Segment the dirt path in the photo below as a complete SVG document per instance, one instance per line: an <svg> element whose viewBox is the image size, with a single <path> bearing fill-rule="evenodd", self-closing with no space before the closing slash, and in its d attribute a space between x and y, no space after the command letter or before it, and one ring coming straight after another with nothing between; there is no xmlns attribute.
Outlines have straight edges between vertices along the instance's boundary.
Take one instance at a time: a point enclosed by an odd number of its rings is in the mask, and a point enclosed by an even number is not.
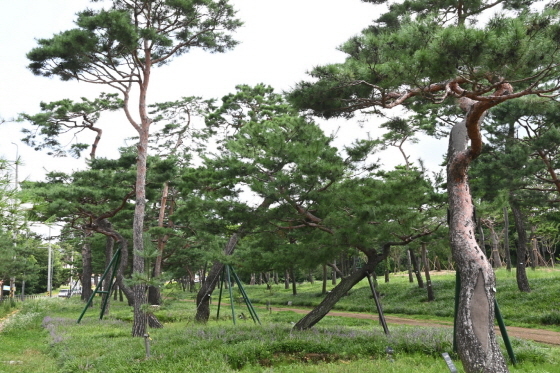
<svg viewBox="0 0 560 373"><path fill-rule="evenodd" d="M560 346L560 332L556 332L547 330L526 328L508 326L507 329L508 336L531 340L552 345L556 345ZM386 316L385 319L388 324L394 324L418 326L429 327L453 327L453 323L444 321L434 320L419 320L390 316ZM331 311L327 316L348 317L362 319L378 320L378 316L375 314L353 313ZM272 311L292 311L301 314L307 314L311 310L292 308L286 308L272 307ZM499 329L496 325L496 333L500 335Z"/></svg>

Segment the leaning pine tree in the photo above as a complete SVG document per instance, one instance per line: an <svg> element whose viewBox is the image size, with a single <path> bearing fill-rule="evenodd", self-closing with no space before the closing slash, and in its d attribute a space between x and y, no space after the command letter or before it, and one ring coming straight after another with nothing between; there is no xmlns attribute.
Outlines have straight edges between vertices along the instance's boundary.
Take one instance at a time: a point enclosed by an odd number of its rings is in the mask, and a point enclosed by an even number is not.
<svg viewBox="0 0 560 373"><path fill-rule="evenodd" d="M167 64L172 58L187 52L193 47L215 52L224 52L237 44L230 34L242 24L235 18L235 11L227 0L113 0L109 9L95 10L88 9L77 14L76 28L55 35L49 39L38 39L38 46L26 55L31 62L29 67L34 74L48 77L57 76L64 80L73 79L90 83L107 85L115 89L122 95L124 112L128 121L138 134L137 153L137 170L135 207L133 229L133 276L137 281L133 287L134 299L134 319L132 336L143 336L146 330L147 316L143 306L146 302L146 291L143 249L143 237L146 200L146 161L148 153L148 142L152 120L149 116L147 96L152 68ZM138 102L138 111L135 116L130 101L134 91Z"/></svg>
<svg viewBox="0 0 560 373"><path fill-rule="evenodd" d="M316 80L312 82L300 82L291 95L291 101L325 118L336 116L350 117L357 111L379 112L399 106L409 110L418 130L434 129L437 124L455 122L450 134L447 167L450 220L450 238L453 255L461 274L461 285L457 329L458 351L466 372L508 372L507 366L495 338L494 323L495 278L484 252L478 246L474 236L473 203L469 189L467 173L470 164L482 151L481 125L487 110L505 101L529 95L546 96L556 94L560 86L559 74L560 28L558 6L553 1L541 11L531 10L532 1L520 0L461 1L412 0L393 4L369 27L339 47L348 56L344 63L316 67L310 73ZM386 0L362 0L380 5ZM483 25L476 22L482 19L488 19Z"/></svg>

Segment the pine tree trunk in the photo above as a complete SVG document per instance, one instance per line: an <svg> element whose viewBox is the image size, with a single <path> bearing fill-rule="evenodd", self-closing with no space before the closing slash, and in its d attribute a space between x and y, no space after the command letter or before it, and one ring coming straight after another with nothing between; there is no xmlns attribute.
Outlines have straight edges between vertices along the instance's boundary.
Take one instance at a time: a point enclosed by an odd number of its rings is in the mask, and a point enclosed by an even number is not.
<svg viewBox="0 0 560 373"><path fill-rule="evenodd" d="M146 186L147 164L149 129L150 121L145 110L146 103L145 99L146 89L141 89L140 107L142 119L141 129L139 127L139 141L137 145L137 164L135 189L136 193L135 200L135 208L133 222L133 262L132 267L133 275L141 277L145 274L144 241L144 222L146 202ZM148 321L148 316L143 306L147 303L147 285L142 282L135 282L132 287L134 302L133 306L134 312L132 331L132 337L143 337L146 332ZM147 67L146 74L149 74L149 67Z"/></svg>
<svg viewBox="0 0 560 373"><path fill-rule="evenodd" d="M326 264L323 264L322 267L322 295L325 295L327 291L327 268Z"/></svg>
<svg viewBox="0 0 560 373"><path fill-rule="evenodd" d="M284 272L284 286L286 290L290 288L290 280L289 271L286 269Z"/></svg>
<svg viewBox="0 0 560 373"><path fill-rule="evenodd" d="M457 349L466 373L499 373L508 372L506 364L497 342L494 327L495 278L494 273L484 253L479 247L475 238L476 225L474 219L474 208L468 183L467 170L472 158L474 150L467 147L469 138L464 120L453 127L450 137L448 156L447 179L449 200L450 222L449 230L451 247L454 259L460 272L461 285L456 323L456 331ZM470 109L467 118L472 114L471 110L478 109L475 107ZM478 125L478 120L470 125Z"/></svg>
<svg viewBox="0 0 560 373"><path fill-rule="evenodd" d="M427 289L428 301L432 301L436 299L435 298L431 281L430 272L429 259L428 261L427 253L426 244L422 242L422 260L424 264L424 266L426 281Z"/></svg>
<svg viewBox="0 0 560 373"><path fill-rule="evenodd" d="M295 296L297 295L297 286L295 274L294 271L294 269L293 266L290 270L291 277L292 283L292 295Z"/></svg>
<svg viewBox="0 0 560 373"><path fill-rule="evenodd" d="M166 233L165 235L158 237L157 246L158 254L155 259L152 274L152 278L157 278L161 276L162 272L162 268L163 254L167 241L169 237ZM160 209L158 219L158 227L164 227L164 222L166 213L167 203L169 192L169 183L166 181L163 186L160 205ZM161 297L161 291L159 287L153 286L149 286L148 293L148 303L151 305L161 305L162 300Z"/></svg>
<svg viewBox="0 0 560 373"><path fill-rule="evenodd" d="M220 262L215 262L209 272L205 282L202 285L197 295L197 311L194 319L198 322L205 323L209 320L210 314L210 297L215 288L215 287L218 282L219 277L223 270L224 264ZM231 255L234 251L240 237L238 233L234 233L230 238L224 249L224 255Z"/></svg>
<svg viewBox="0 0 560 373"><path fill-rule="evenodd" d="M407 249L407 254L408 272L409 282L412 283L413 283L414 279L413 278L412 264L411 255L410 249Z"/></svg>
<svg viewBox="0 0 560 373"><path fill-rule="evenodd" d="M508 272L511 272L512 265L511 264L511 257L509 245L509 222L507 206L503 208L504 214L504 245L505 251L506 267Z"/></svg>
<svg viewBox="0 0 560 373"><path fill-rule="evenodd" d="M82 246L82 289L81 300L88 301L91 296L93 292L92 287L92 259L90 237L92 236L92 232L87 229L84 233L84 242Z"/></svg>
<svg viewBox="0 0 560 373"><path fill-rule="evenodd" d="M484 253L485 251L485 237L482 223L480 217L477 225L479 233L479 239L478 244L479 242L479 246Z"/></svg>
<svg viewBox="0 0 560 373"><path fill-rule="evenodd" d="M530 292L531 290L526 272L526 256L527 250L526 246L527 238L524 222L524 218L520 208L516 202L512 200L511 207L513 213L515 226L518 236L516 271L516 277L518 289L523 292Z"/></svg>
<svg viewBox="0 0 560 373"><path fill-rule="evenodd" d="M498 238L496 233L493 227L491 225L490 227L492 247L492 252L493 268L501 268L502 266L501 257L500 259L498 244Z"/></svg>
<svg viewBox="0 0 560 373"><path fill-rule="evenodd" d="M373 273L375 269L375 265L373 262L365 265L360 269L351 274L351 275L344 278L327 294L321 303L294 325L294 329L299 330L306 330L312 327L331 311L337 302L356 284L366 277L367 273Z"/></svg>
<svg viewBox="0 0 560 373"><path fill-rule="evenodd" d="M410 247L409 250L408 248L409 252L411 258L412 264L419 288L424 288L424 284L422 276L420 270L418 262L416 256L414 252Z"/></svg>

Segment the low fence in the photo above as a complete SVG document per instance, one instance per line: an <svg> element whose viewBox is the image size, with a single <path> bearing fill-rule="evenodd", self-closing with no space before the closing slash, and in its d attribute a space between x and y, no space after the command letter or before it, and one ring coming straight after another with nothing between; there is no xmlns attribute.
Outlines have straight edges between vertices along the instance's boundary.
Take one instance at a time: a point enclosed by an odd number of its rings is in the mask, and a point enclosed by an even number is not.
<svg viewBox="0 0 560 373"><path fill-rule="evenodd" d="M27 295L23 296L19 295L17 295L13 297L7 296L0 297L0 303L12 300L15 301L21 301L39 299L54 298L58 298L57 294L52 296L44 295ZM80 296L80 294L72 294L72 296Z"/></svg>

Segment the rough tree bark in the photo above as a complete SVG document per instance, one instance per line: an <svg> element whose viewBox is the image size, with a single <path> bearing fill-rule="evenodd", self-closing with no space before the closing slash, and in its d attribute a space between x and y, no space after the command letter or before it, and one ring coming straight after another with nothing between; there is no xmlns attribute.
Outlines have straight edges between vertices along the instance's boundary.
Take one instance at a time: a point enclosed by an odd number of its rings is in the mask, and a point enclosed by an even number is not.
<svg viewBox="0 0 560 373"><path fill-rule="evenodd" d="M455 125L451 132L449 144L447 174L450 216L449 231L453 257L460 271L461 285L456 325L457 349L466 373L496 373L509 372L496 339L494 328L495 279L493 270L484 253L479 247L475 238L476 225L474 219L474 208L468 182L467 170L470 162L480 154L482 143L479 130L482 117L488 108L492 106L492 102L473 102L465 97L460 106L467 111L465 120ZM468 139L472 141L469 149Z"/></svg>

